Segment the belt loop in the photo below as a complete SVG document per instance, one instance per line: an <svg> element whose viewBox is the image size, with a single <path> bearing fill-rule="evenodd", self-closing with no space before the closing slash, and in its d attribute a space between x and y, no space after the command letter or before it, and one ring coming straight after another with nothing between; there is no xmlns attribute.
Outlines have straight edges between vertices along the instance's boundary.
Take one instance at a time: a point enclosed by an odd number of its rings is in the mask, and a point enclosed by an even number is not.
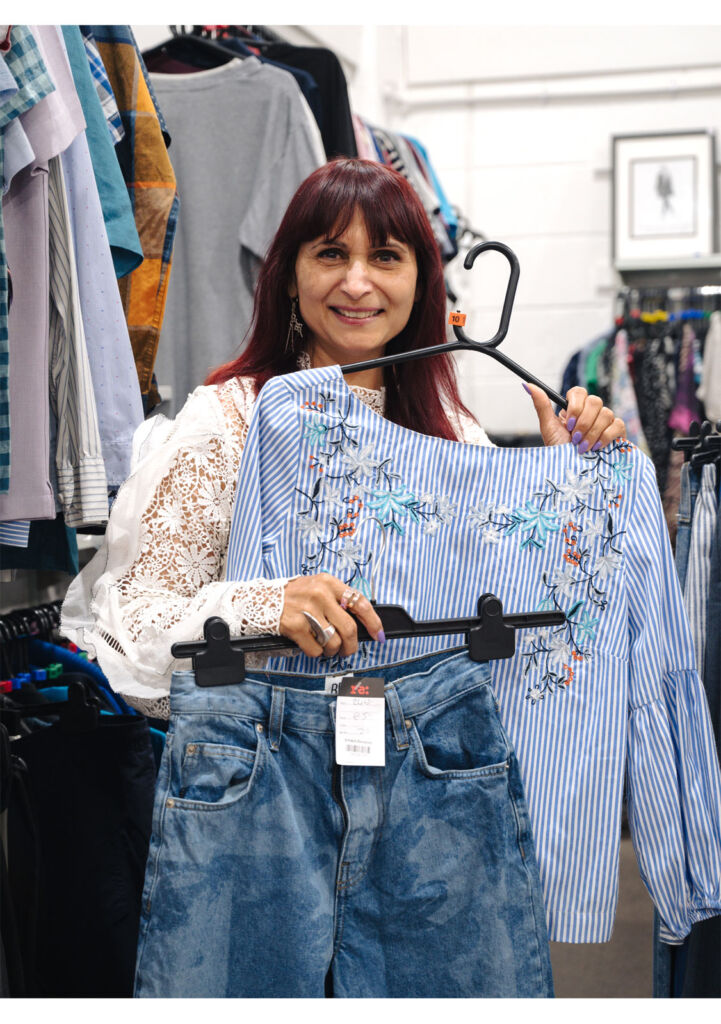
<svg viewBox="0 0 721 1024"><path fill-rule="evenodd" d="M394 684L389 684L385 689L386 700L390 716L391 725L395 740L397 749L400 750L408 749L410 745L410 740L401 704Z"/></svg>
<svg viewBox="0 0 721 1024"><path fill-rule="evenodd" d="M285 695L285 688L273 686L272 691L272 697L268 727L270 749L274 751L278 750L281 742L284 711Z"/></svg>

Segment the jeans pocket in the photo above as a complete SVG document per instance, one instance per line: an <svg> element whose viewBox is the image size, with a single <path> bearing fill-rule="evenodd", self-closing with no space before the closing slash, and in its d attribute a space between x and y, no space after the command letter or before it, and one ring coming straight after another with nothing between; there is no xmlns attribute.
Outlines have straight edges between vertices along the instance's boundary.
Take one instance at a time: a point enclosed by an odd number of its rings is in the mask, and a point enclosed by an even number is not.
<svg viewBox="0 0 721 1024"><path fill-rule="evenodd" d="M176 806L189 806L196 809L205 807L214 809L229 805L246 796L257 773L261 746L259 742L255 750L210 742L187 742L182 753L177 796L173 799Z"/></svg>
<svg viewBox="0 0 721 1024"><path fill-rule="evenodd" d="M411 737L419 767L427 777L435 779L465 779L500 776L508 773L510 748L499 719L493 694L488 684L484 684L444 702L412 718Z"/></svg>

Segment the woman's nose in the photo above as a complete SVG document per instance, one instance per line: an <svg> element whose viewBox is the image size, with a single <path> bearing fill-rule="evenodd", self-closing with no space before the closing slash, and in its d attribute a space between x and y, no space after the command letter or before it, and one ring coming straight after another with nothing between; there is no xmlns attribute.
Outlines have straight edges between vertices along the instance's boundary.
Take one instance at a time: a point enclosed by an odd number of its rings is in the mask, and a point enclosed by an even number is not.
<svg viewBox="0 0 721 1024"><path fill-rule="evenodd" d="M369 278L368 269L365 263L359 259L350 264L342 284L343 289L352 297L358 298L367 293L373 288Z"/></svg>

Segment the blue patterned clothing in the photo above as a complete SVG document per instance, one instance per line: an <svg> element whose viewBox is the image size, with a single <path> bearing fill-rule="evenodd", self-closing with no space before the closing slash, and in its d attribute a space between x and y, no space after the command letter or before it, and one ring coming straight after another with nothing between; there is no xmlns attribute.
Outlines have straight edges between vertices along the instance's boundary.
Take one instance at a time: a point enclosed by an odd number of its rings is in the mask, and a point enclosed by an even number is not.
<svg viewBox="0 0 721 1024"><path fill-rule="evenodd" d="M93 38L89 36L83 36L83 41L91 74L95 84L97 93L106 119L110 136L113 144L117 144L125 135L125 131L112 88L109 81L106 70Z"/></svg>
<svg viewBox="0 0 721 1024"><path fill-rule="evenodd" d="M499 450L419 435L379 416L356 398L335 366L272 378L257 399L242 457L228 547L226 580L247 580L329 572L382 603L399 603L418 620L473 615L481 593L496 593L507 613L560 609L567 615L565 625L518 634L516 656L490 665L504 725L518 755L533 824L551 939L569 942L608 941L616 906L623 786L627 778L628 816L642 877L661 915L663 941L679 943L696 921L721 913L721 782L705 694L700 681L651 461L625 440L581 457L573 445ZM381 667L459 644L459 636L365 642L353 658L323 660L321 670L330 674ZM301 654L269 658L268 669L313 674L319 662Z"/></svg>

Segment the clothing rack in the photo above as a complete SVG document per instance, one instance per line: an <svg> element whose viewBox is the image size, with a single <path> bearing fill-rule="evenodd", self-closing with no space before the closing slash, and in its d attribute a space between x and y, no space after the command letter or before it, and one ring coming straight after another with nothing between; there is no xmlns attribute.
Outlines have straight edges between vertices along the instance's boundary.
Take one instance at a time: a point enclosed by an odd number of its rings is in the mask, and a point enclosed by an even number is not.
<svg viewBox="0 0 721 1024"><path fill-rule="evenodd" d="M667 287L629 287L618 290L615 297L616 310L615 317L631 317L646 312L650 313L654 311L671 313L692 307L709 314L716 310L721 310L721 285L701 285L703 286Z"/></svg>

